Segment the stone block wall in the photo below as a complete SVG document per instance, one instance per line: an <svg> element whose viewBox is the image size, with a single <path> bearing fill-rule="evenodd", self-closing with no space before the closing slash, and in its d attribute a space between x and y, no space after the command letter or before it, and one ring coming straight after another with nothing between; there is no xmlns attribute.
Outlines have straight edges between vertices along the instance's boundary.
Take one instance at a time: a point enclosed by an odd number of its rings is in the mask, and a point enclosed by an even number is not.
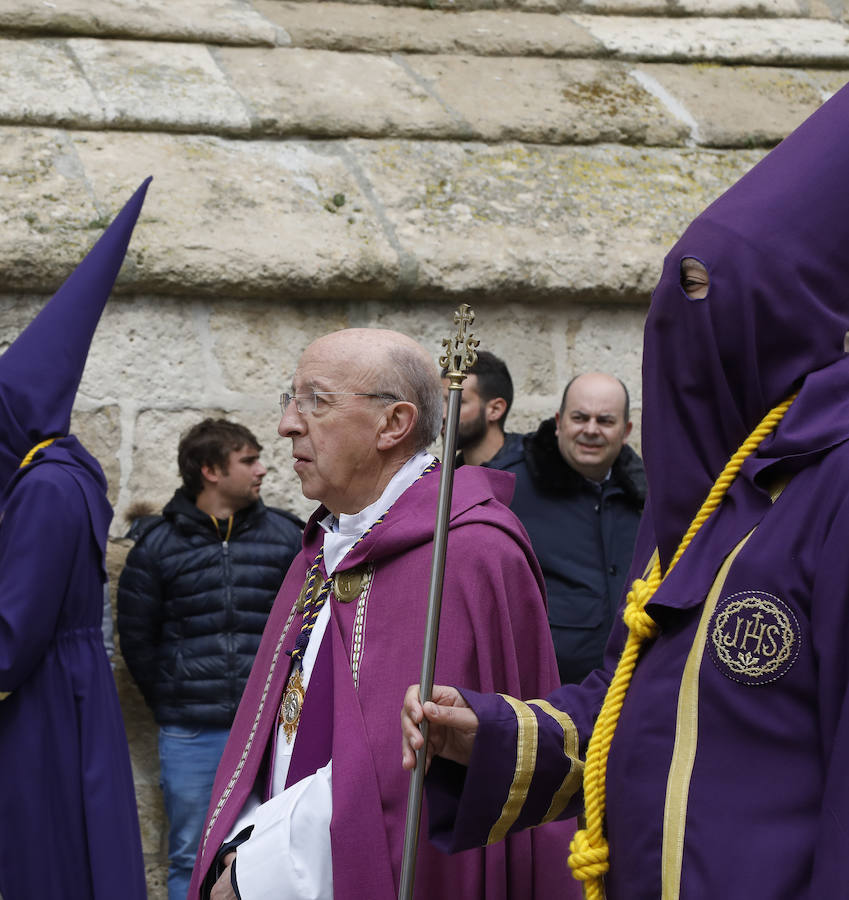
<svg viewBox="0 0 849 900"><path fill-rule="evenodd" d="M7 0L0 11L0 352L52 294L145 175L155 176L117 286L97 333L74 411L73 427L104 465L116 514L108 554L113 587L128 549L125 515L136 500L160 507L177 487L176 448L180 432L206 414L231 416L251 427L263 445L266 502L310 514L290 467L289 443L277 436L278 400L306 343L333 328L380 325L413 334L437 355L460 301L473 305L481 346L507 359L517 389L508 427L523 432L554 413L565 381L588 368L615 372L630 386L636 427L631 442L639 448L641 328L664 253L691 219L849 78L849 15L843 0L413 0L330 2L323 0L117 0ZM165 898L165 826L159 792L155 726L118 655L115 669L131 747L152 900Z"/></svg>

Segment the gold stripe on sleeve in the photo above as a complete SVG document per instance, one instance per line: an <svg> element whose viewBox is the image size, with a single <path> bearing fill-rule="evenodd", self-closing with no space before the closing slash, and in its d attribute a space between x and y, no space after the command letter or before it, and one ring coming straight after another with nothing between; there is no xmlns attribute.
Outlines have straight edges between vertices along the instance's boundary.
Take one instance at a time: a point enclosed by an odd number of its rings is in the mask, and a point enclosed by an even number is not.
<svg viewBox="0 0 849 900"><path fill-rule="evenodd" d="M536 706L557 722L562 727L564 738L564 755L571 763L570 770L552 799L550 807L543 818L542 823L550 822L558 817L581 785L583 777L584 763L579 757L579 737L577 729L571 718L565 713L555 708L552 704L545 700L530 700L529 705Z"/></svg>
<svg viewBox="0 0 849 900"><path fill-rule="evenodd" d="M536 716L526 704L502 693L500 696L512 707L517 717L517 756L514 777L500 816L489 833L487 844L503 840L518 817L527 797L536 762L538 740Z"/></svg>
<svg viewBox="0 0 849 900"><path fill-rule="evenodd" d="M4 700L10 696L12 692L8 692L0 691L0 701Z"/></svg>
<svg viewBox="0 0 849 900"><path fill-rule="evenodd" d="M698 742L698 720L699 678L706 642L708 625L733 562L755 530L754 527L737 545L726 558L706 598L696 634L685 664L679 690L674 747L668 776L664 815L662 857L662 887L661 900L679 900L689 788Z"/></svg>

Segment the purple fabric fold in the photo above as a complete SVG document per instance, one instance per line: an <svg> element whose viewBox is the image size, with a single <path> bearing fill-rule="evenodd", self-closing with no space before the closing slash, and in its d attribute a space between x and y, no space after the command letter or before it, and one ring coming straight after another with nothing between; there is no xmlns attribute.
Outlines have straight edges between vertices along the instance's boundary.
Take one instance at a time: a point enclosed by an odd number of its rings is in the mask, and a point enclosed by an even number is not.
<svg viewBox="0 0 849 900"><path fill-rule="evenodd" d="M296 783L324 766L330 761L334 731L333 672L331 645L330 641L322 641L315 662L298 725L298 733L286 781L286 788Z"/></svg>

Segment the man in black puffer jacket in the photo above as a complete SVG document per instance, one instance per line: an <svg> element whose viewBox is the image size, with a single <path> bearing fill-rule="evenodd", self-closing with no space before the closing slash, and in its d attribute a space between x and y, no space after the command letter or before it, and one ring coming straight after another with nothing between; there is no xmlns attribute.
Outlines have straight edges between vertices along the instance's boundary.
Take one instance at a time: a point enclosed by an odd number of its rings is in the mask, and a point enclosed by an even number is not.
<svg viewBox="0 0 849 900"><path fill-rule="evenodd" d="M515 473L515 491L510 507L527 530L544 575L548 602L548 615L562 683L577 683L601 664L606 641L613 624L632 557L637 528L645 500L645 477L640 457L625 443L631 430L628 390L618 379L604 373L589 373L573 378L565 388L559 411L540 425L537 431L525 435L505 432L504 422L513 400L512 380L503 360L482 350L464 388L458 433L457 465L474 464Z"/></svg>
<svg viewBox="0 0 849 900"><path fill-rule="evenodd" d="M160 727L159 746L162 788L169 822L169 900L185 899L217 765L260 642L265 622L285 573L301 545L302 522L286 512L265 506L259 498L265 470L259 459L261 445L246 427L224 420L206 419L189 430L179 442L178 461L183 484L159 515L136 519L129 534L136 542L129 553L118 585L118 625L122 655Z"/></svg>

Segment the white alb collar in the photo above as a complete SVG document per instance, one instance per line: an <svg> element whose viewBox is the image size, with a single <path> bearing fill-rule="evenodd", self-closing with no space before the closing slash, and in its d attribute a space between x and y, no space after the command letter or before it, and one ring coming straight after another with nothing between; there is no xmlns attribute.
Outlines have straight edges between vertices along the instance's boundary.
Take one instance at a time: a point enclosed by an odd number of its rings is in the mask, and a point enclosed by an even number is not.
<svg viewBox="0 0 849 900"><path fill-rule="evenodd" d="M420 451L405 463L392 478L378 499L356 514L340 514L338 520L330 513L318 523L325 530L324 543L324 562L327 575L331 575L353 545L395 502L421 475L435 458L426 451Z"/></svg>

